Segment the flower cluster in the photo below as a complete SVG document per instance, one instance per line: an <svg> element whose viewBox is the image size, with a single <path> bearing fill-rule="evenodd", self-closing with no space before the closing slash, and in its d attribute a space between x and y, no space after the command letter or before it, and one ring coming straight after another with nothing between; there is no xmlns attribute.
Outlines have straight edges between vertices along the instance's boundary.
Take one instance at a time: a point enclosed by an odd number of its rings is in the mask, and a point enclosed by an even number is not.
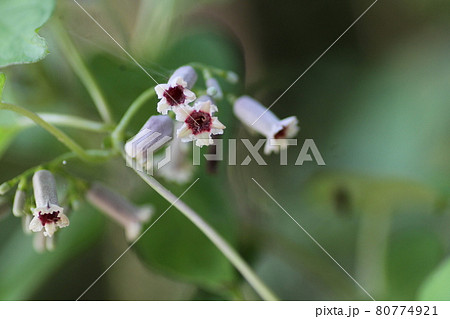
<svg viewBox="0 0 450 319"><path fill-rule="evenodd" d="M167 114L169 110L174 112L176 120L184 124L177 132L177 137L182 139L183 142L196 141L196 145L200 147L212 144L212 135L222 134L225 127L213 114L218 111L218 109L211 97L207 96L196 99L195 93L190 90L194 85L197 79L196 71L190 66L182 66L176 70L170 78L167 84L159 84L154 88L160 100L157 109L161 114ZM214 89L214 95L222 92ZM189 104L194 101L193 107Z"/></svg>

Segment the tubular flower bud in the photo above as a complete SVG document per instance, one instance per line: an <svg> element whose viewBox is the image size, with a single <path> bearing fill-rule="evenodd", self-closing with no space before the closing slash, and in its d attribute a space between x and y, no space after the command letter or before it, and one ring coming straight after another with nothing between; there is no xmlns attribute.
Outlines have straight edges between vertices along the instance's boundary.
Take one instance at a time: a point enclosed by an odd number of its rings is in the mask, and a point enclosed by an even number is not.
<svg viewBox="0 0 450 319"><path fill-rule="evenodd" d="M1 184L0 185L0 196L5 195L11 188L11 186L7 183L6 182Z"/></svg>
<svg viewBox="0 0 450 319"><path fill-rule="evenodd" d="M194 69L189 66L182 66L176 70L170 78L167 84L160 84L155 87L155 90L160 101L158 102L157 111L165 115L170 110L176 111L180 107L194 101L196 97L194 93L190 90L194 85L197 79L197 75Z"/></svg>
<svg viewBox="0 0 450 319"><path fill-rule="evenodd" d="M137 158L140 160L145 161L147 157L147 151L155 152L172 139L173 135L173 120L169 116L159 115L151 116L141 129L138 134L128 141L125 145L125 151L128 156L132 158Z"/></svg>
<svg viewBox="0 0 450 319"><path fill-rule="evenodd" d="M160 176L169 181L175 182L181 184L185 183L192 179L194 168L193 164L189 159L190 144L184 143L179 139L177 138L173 139L166 151L165 158L170 159L163 166L157 167L156 174ZM159 158L154 161L159 164L158 165L164 161L161 155ZM175 130L177 130L183 125L179 122L177 122L175 126ZM167 152L171 152L168 155Z"/></svg>
<svg viewBox="0 0 450 319"><path fill-rule="evenodd" d="M246 96L242 96L235 101L233 109L234 113L240 121L252 130L254 130L263 135L267 138L264 150L264 154L269 154L272 152L278 152L280 148L285 149L288 145L286 140L295 136L299 130L297 117L293 116L281 120L273 113L251 97Z"/></svg>
<svg viewBox="0 0 450 319"><path fill-rule="evenodd" d="M142 224L150 220L154 210L149 206L137 207L128 201L127 199L98 183L94 183L86 194L86 198L92 205L124 227L127 240L132 241L138 237L142 228Z"/></svg>
<svg viewBox="0 0 450 319"><path fill-rule="evenodd" d="M212 96L214 98L219 100L223 98L223 92L218 81L214 78L208 78L206 82L207 90L208 95Z"/></svg>
<svg viewBox="0 0 450 319"><path fill-rule="evenodd" d="M177 121L183 122L183 124L177 131L177 136L184 142L192 141L195 140L197 146L209 145L213 143L211 135L222 134L225 127L217 118L212 116L212 113L217 112L217 107L211 103L210 97L208 100L198 102L192 107L182 107L176 117Z"/></svg>
<svg viewBox="0 0 450 319"><path fill-rule="evenodd" d="M34 232L38 232L44 229L44 235L51 237L56 231L58 227L61 228L69 226L69 219L63 212L63 208L59 206L57 197L56 184L53 174L46 170L40 170L35 173L33 177L33 184L36 207L33 211L34 218L31 221L29 225L29 229Z"/></svg>
<svg viewBox="0 0 450 319"><path fill-rule="evenodd" d="M13 203L13 207L12 211L14 216L19 217L23 216L25 213L26 196L26 192L25 191L21 189L17 189L14 199Z"/></svg>

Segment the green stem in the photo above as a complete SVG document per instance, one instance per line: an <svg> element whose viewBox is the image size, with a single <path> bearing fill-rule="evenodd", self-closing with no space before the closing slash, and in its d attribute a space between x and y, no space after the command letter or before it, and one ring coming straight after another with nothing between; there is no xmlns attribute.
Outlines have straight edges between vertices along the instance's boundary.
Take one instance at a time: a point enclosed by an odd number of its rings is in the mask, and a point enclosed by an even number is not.
<svg viewBox="0 0 450 319"><path fill-rule="evenodd" d="M163 186L155 179L153 177L134 169L135 172L150 186L158 193L175 207L207 236L211 241L225 256L234 266L255 290L259 294L262 299L274 301L279 299L274 294L261 280L237 252L205 221L192 209Z"/></svg>
<svg viewBox="0 0 450 319"><path fill-rule="evenodd" d="M20 114L24 116L29 118L38 125L45 129L67 147L80 158L85 161L92 161L92 157L79 145L76 142L63 132L54 126L48 123L35 113L24 108L19 106L4 103L0 103L0 109L9 110Z"/></svg>
<svg viewBox="0 0 450 319"><path fill-rule="evenodd" d="M62 165L63 162L72 159L79 157L76 153L70 152L61 155L52 160L48 162L31 168L25 171L19 175L1 184L2 185L6 185L10 188L12 188L23 180L28 178L36 172L37 170L44 169L54 170L56 166ZM100 162L108 159L112 157L113 155L111 151L101 150L85 150L86 154L91 158L91 161Z"/></svg>
<svg viewBox="0 0 450 319"><path fill-rule="evenodd" d="M92 75L86 66L78 51L65 30L64 26L63 26L54 20L54 24L53 31L59 42L60 48L66 57L73 70L77 75L87 90L94 102L102 119L107 123L113 123L113 121L109 106L100 88Z"/></svg>
<svg viewBox="0 0 450 319"><path fill-rule="evenodd" d="M384 296L386 293L387 282L386 268L385 264L388 247L389 234L391 221L391 217L389 205L386 201L380 200L378 196L376 200L369 200L364 206L360 219L360 223L358 231L356 257L356 275L359 282L374 296Z"/></svg>
<svg viewBox="0 0 450 319"><path fill-rule="evenodd" d="M38 116L48 123L52 124L56 126L60 126L73 128L80 129L88 131L100 133L104 133L111 132L112 129L110 125L98 122L85 119L80 117L68 115L61 114L45 113L37 113ZM27 118L22 118L18 124L22 127L29 127L34 125L33 121Z"/></svg>
<svg viewBox="0 0 450 319"><path fill-rule="evenodd" d="M143 92L134 100L121 119L119 123L116 127L112 134L112 138L117 149L119 146L121 142L122 144L124 137L124 133L127 127L132 119L144 104L156 94L153 87L148 89Z"/></svg>

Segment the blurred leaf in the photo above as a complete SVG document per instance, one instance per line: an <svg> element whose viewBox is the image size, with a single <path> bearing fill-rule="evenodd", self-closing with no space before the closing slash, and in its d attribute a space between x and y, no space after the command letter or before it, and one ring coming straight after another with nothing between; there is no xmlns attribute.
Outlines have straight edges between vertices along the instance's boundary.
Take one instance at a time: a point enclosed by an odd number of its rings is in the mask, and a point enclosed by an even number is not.
<svg viewBox="0 0 450 319"><path fill-rule="evenodd" d="M425 281L419 291L418 298L420 300L446 301L450 300L450 284L449 286L450 278L450 258L447 258Z"/></svg>
<svg viewBox="0 0 450 319"><path fill-rule="evenodd" d="M0 73L0 103L2 100L2 96L5 83L6 79L6 75L4 73Z"/></svg>
<svg viewBox="0 0 450 319"><path fill-rule="evenodd" d="M21 300L28 299L39 286L52 276L52 274L68 260L81 252L95 242L98 237L102 232L102 223L103 219L100 214L95 214L93 210L88 209L84 206L79 211L73 212L70 216L71 223L69 227L58 232L56 240L57 240L55 251L41 254L36 253L33 249L31 237L26 235L19 229L3 244L0 253L0 272L2 275L0 278L0 300Z"/></svg>
<svg viewBox="0 0 450 319"><path fill-rule="evenodd" d="M6 66L12 64L17 64L37 62L42 59L48 54L47 45L44 39L37 34L36 30L40 27L50 18L55 4L55 0L1 0L0 5L0 67Z"/></svg>
<svg viewBox="0 0 450 319"><path fill-rule="evenodd" d="M447 192L450 188L449 180L450 168L449 164L450 152L448 146L450 121L449 92L447 85L450 81L450 62L448 58L450 50L446 34L425 33L400 44L398 48L372 68L365 70L365 74L345 100L338 102L349 106L342 108L334 104L332 129L328 131L330 153L323 154L327 165L376 175L400 176L428 184Z"/></svg>
<svg viewBox="0 0 450 319"><path fill-rule="evenodd" d="M394 233L388 250L387 267L387 273L390 286L388 290L392 300L413 300L420 285L426 277L439 263L443 254L444 248L440 239L435 232L427 231L423 232L423 228Z"/></svg>
<svg viewBox="0 0 450 319"><path fill-rule="evenodd" d="M439 203L443 199L442 194L432 188L422 184L405 179L397 178L383 178L367 175L335 171L329 171L325 172L317 173L310 178L306 190L307 197L317 206L324 211L331 212L335 211L338 214L348 214L353 213L360 214L364 214L371 211L372 204L381 200L388 210L396 212L410 212L430 213L435 212Z"/></svg>
<svg viewBox="0 0 450 319"><path fill-rule="evenodd" d="M138 254L146 264L165 273L186 281L193 282L208 288L219 288L234 280L234 273L232 266L219 250L210 241L205 235L175 208L171 208L135 246ZM233 245L235 243L232 218L228 213L232 210L227 207L225 190L222 185L217 185L220 177L210 178L206 176L201 176L200 180L181 199L187 203ZM162 199L153 201L161 213L171 205ZM175 194L180 194L184 191L183 187L179 187Z"/></svg>
<svg viewBox="0 0 450 319"><path fill-rule="evenodd" d="M19 126L15 124L17 120L18 116L10 111L4 110L0 110L0 158L4 152L7 148L14 137L20 130ZM4 86L6 81L6 77L4 73L0 73L0 102L2 101L2 97Z"/></svg>

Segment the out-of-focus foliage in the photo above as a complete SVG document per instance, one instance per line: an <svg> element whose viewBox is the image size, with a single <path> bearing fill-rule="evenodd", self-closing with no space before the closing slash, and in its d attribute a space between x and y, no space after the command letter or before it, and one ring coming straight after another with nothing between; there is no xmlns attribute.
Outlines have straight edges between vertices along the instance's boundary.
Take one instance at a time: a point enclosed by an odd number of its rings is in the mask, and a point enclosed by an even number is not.
<svg viewBox="0 0 450 319"><path fill-rule="evenodd" d="M37 289L48 280L51 281L65 281L64 277L55 278L54 273L65 263L77 256L88 247L90 247L100 236L103 229L104 218L84 205L79 210L75 211L70 214L71 222L71 232L61 232L56 236L57 243L55 251L41 254L34 251L31 238L33 236L27 236L20 231L16 231L3 241L0 247L0 270L2 274L0 278L0 300L20 300L29 299ZM73 296L74 299L79 296L74 291Z"/></svg>
<svg viewBox="0 0 450 319"><path fill-rule="evenodd" d="M327 165L321 168L313 163L293 166L299 148L289 148L289 166L280 166L277 156L265 157L269 165L228 167L222 162L216 175L208 175L204 163L195 171L199 181L182 198L229 241L282 299L363 299L368 298L334 262L269 198L251 181L252 176L351 274L377 299L401 300L418 299L435 300L448 299L450 228L448 204L450 173L449 132L450 122L449 93L450 73L448 35L450 14L448 1L447 0L379 2L306 73L271 109L281 117L297 115L300 122L299 146L307 138L313 138ZM82 3L144 67L159 82L165 82L173 69L190 62L202 62L238 72L247 85L244 92L255 96L268 106L371 4L358 1L294 1L282 6L271 0L221 1L157 0L128 3L107 0ZM113 299L138 291L142 299L170 290L188 290L183 299L257 299L253 292L210 241L175 209L171 208L140 240L128 254L135 254L134 263L140 262L139 272L135 272L125 256L83 297L87 299ZM23 234L18 220L8 219L0 223L0 299L40 298L32 293L45 291L54 298L69 298L73 296L59 297L58 289L71 289L71 285L55 285L53 274L63 274L74 257L81 265L65 275L86 280L87 285L72 293L75 298L122 253L126 246L122 231L100 218L99 212L85 208L72 214L70 228L61 232L56 251L39 256L32 251L30 239ZM114 118L118 120L137 95L155 83L140 69L73 3L60 3L64 15L54 16L70 26L69 33L112 106ZM54 38L48 37L52 54L38 64L6 68L8 82L5 92L9 102L20 104L34 111L76 114L91 119L98 119L87 93L68 66ZM39 128L30 128L20 133L17 123L19 118L11 112L0 111L0 182L66 150ZM102 180L134 201L154 205L158 216L170 206L119 161L93 166L73 162L66 169L88 180ZM248 134L232 116L231 105L222 103L218 115L227 127L225 138L255 138ZM109 224L99 249L108 253L95 256L98 274L85 259L102 230L101 224ZM156 98L141 110L127 133L133 135L156 109ZM98 147L104 139L68 129L84 147ZM180 195L188 187L165 183L174 194ZM243 89L225 85L239 96ZM36 38L37 23L29 32ZM233 37L242 43L239 51ZM0 41L0 57L5 52ZM110 287L119 281L124 286ZM44 7L50 1L39 1ZM245 61L247 74L242 71Z"/></svg>
<svg viewBox="0 0 450 319"><path fill-rule="evenodd" d="M450 288L448 284L450 281L450 259L447 258L433 271L424 283L419 292L418 296L419 300L435 300L448 301L450 298Z"/></svg>
<svg viewBox="0 0 450 319"><path fill-rule="evenodd" d="M53 11L55 4L55 0L1 0L0 5L0 67L12 64L29 63L36 62L45 57L48 53L47 45L44 39L37 34L36 30L44 24L50 17Z"/></svg>

